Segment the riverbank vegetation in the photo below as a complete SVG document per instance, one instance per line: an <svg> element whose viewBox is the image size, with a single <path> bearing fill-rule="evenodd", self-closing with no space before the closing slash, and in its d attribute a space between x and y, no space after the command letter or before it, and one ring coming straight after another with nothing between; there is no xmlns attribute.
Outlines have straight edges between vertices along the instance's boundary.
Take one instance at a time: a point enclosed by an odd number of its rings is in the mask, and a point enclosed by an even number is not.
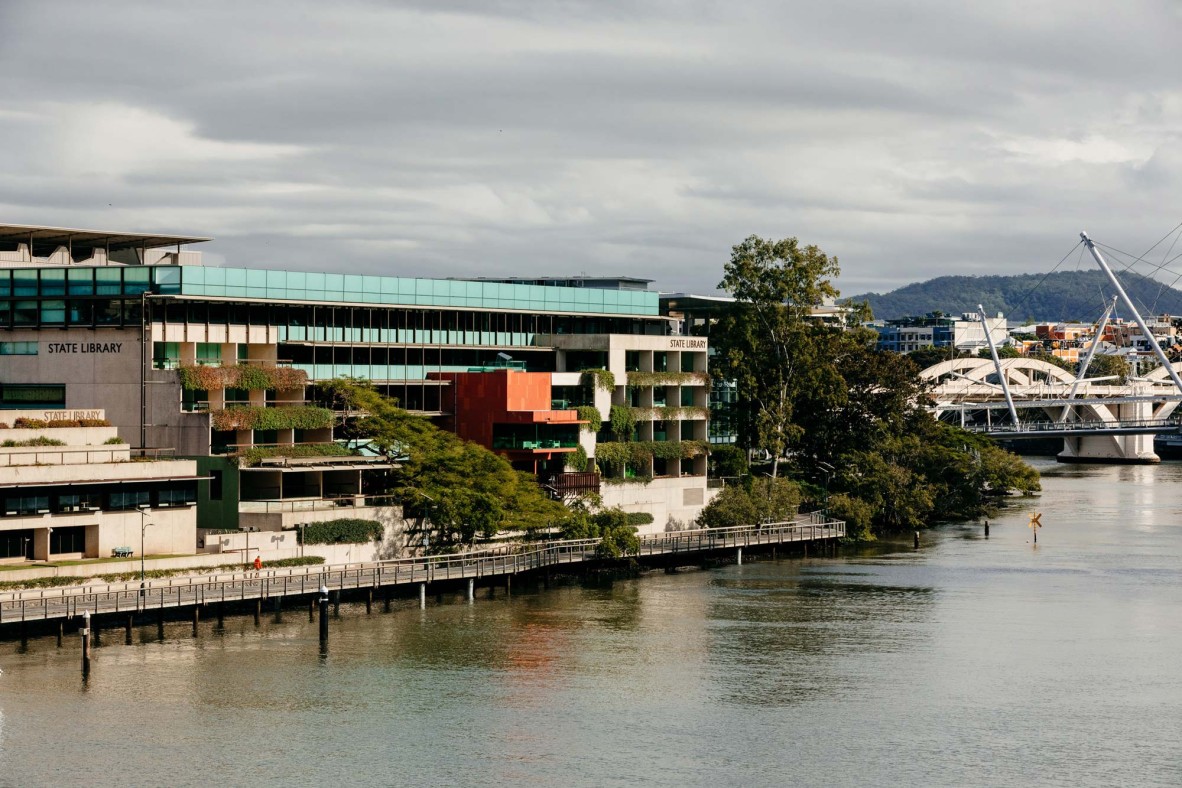
<svg viewBox="0 0 1182 788"><path fill-rule="evenodd" d="M417 520L432 552L448 552L511 529L529 534L561 525L570 512L561 504L549 498L530 475L513 469L508 460L477 444L463 440L451 432L436 427L426 418L409 413L375 390L366 380L338 379L321 384L319 392L326 405L346 414L337 434L389 460L392 468L382 492L393 496L402 506L407 519Z"/></svg>
<svg viewBox="0 0 1182 788"><path fill-rule="evenodd" d="M815 246L803 246L794 238L772 241L753 236L734 247L719 287L735 299L709 329L715 355L712 372L717 380L735 382L740 399L727 415L738 428L739 445L768 457L767 467L743 472L735 482L742 491L720 496L704 511L700 523L725 525L741 515L748 518L764 493L755 483L762 472L774 479L785 477L804 499L828 506L833 515L846 519L852 537L867 539L944 520L977 517L1002 496L1039 490L1038 472L986 439L938 421L924 409L925 385L918 376L920 369L909 357L876 349L877 333L858 326L870 317L868 307L851 303L837 324L815 317L812 308L839 294L831 279L839 273L838 261Z"/></svg>

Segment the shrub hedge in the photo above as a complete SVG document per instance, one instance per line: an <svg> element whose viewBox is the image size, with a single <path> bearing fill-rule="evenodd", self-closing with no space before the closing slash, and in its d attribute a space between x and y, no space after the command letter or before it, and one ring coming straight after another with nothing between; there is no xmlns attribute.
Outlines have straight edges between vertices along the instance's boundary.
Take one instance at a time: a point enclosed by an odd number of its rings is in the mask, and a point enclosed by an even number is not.
<svg viewBox="0 0 1182 788"><path fill-rule="evenodd" d="M343 518L323 522L311 523L302 529L302 534L298 537L302 544L327 544L342 543L361 544L379 540L385 531L383 525L379 521L354 518Z"/></svg>
<svg viewBox="0 0 1182 788"><path fill-rule="evenodd" d="M289 367L268 367L246 364L220 366L180 365L178 372L182 387L187 390L200 390L207 391L225 388L235 388L247 390L263 390L270 389L281 390L301 388L308 383L307 373L300 369Z"/></svg>
<svg viewBox="0 0 1182 788"><path fill-rule="evenodd" d="M342 445L335 443L321 443L299 445L252 448L246 449L235 456L240 467L252 467L258 465L262 459L272 457L316 457L349 456L356 452Z"/></svg>
<svg viewBox="0 0 1182 788"><path fill-rule="evenodd" d="M234 406L226 409L211 412L211 419L214 429L223 431L252 429L259 430L300 429L315 429L332 427L334 420L333 411L324 408L308 406L266 407L242 406Z"/></svg>

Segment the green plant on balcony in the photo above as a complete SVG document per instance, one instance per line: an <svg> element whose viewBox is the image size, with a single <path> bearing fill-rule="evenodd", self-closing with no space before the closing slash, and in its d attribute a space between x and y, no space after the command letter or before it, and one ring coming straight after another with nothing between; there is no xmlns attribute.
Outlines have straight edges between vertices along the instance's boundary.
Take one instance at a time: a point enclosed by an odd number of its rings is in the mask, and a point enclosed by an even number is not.
<svg viewBox="0 0 1182 788"><path fill-rule="evenodd" d="M355 451L337 443L320 443L318 444L298 444L248 448L238 453L234 457L240 467L251 467L259 465L262 459L274 457L325 457L348 456L355 455Z"/></svg>
<svg viewBox="0 0 1182 788"><path fill-rule="evenodd" d="M230 388L249 390L283 390L301 388L307 384L307 375L303 370L289 367L275 367L246 364L211 366L182 364L178 369L178 374L182 387L187 390L209 391Z"/></svg>
<svg viewBox="0 0 1182 788"><path fill-rule="evenodd" d="M578 419L589 423L580 426L583 430L595 433L601 429L602 425L602 416L598 408L589 405L577 406Z"/></svg>
<svg viewBox="0 0 1182 788"><path fill-rule="evenodd" d="M254 430L310 429L320 429L333 427L334 415L330 409L311 406L269 407L236 406L211 412L211 423L214 429L221 431Z"/></svg>
<svg viewBox="0 0 1182 788"><path fill-rule="evenodd" d="M624 406L612 405L609 416L611 431L616 440L622 442L630 441L636 427L637 421L636 414L632 408Z"/></svg>
<svg viewBox="0 0 1182 788"><path fill-rule="evenodd" d="M645 387L692 384L710 386L710 378L708 373L702 372L677 372L671 371L653 372L633 371L627 373L627 385L634 387Z"/></svg>
<svg viewBox="0 0 1182 788"><path fill-rule="evenodd" d="M579 445L574 452L563 455L565 468L575 472L585 472L588 467L588 457L586 451L582 445Z"/></svg>
<svg viewBox="0 0 1182 788"><path fill-rule="evenodd" d="M610 393L614 390L616 384L614 375L610 370L594 368L585 369L580 372L582 385L592 386L598 390Z"/></svg>

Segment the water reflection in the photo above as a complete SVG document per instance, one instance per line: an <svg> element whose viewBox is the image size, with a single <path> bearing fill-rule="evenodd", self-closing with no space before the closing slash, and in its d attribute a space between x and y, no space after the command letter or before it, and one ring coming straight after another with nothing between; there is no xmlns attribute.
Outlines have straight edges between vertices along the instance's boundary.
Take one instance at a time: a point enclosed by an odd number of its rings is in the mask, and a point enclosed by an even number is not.
<svg viewBox="0 0 1182 788"><path fill-rule="evenodd" d="M918 552L907 543L873 545L837 560L789 560L616 581L610 586L572 584L469 604L453 599L420 612L413 601L367 616L362 605L342 605L323 653L316 625L300 609L281 616L226 618L224 630L205 620L194 640L189 622L166 626L163 643L150 623L123 647L121 630L108 630L87 686L80 681L78 639L68 637L60 651L51 637L0 645L0 785L145 783L181 785L342 782L379 785L464 784L886 784L1173 783L1181 772L1177 732L1182 729L1182 686L1172 669L1182 648L1182 631L1173 624L1182 605L1182 467L1100 468L1050 465L1040 499L1021 501L991 521L991 539L984 540L980 523L957 524L927 535ZM1029 545L1028 511L1044 512L1038 550Z"/></svg>

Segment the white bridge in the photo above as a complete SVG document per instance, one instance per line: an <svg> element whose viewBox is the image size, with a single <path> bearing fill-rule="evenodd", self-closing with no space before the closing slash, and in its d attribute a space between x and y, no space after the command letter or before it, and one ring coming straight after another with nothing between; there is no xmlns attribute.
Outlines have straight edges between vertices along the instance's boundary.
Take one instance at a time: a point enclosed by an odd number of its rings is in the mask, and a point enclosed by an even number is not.
<svg viewBox="0 0 1182 788"><path fill-rule="evenodd" d="M1065 445L1058 458L1064 461L1129 462L1158 462L1153 446L1153 434L1178 431L1182 423L1182 396L1163 366L1143 378L1118 386L1113 379L1078 379L1062 368L1037 359L1017 358L999 360L1005 389L998 375L998 366L989 358L958 358L925 369L920 376L931 383L931 409L941 419L996 438L1015 439L1062 437ZM1182 362L1171 368L1182 373ZM1005 397L1007 387L1013 410Z"/></svg>
<svg viewBox="0 0 1182 788"><path fill-rule="evenodd" d="M921 376L932 383L933 410L940 419L958 415L962 427L995 437L1008 439L1062 437L1065 449L1057 456L1064 462L1158 462L1152 435L1164 432L1178 432L1182 414L1174 415L1182 398L1182 364L1172 364L1088 234L1080 233L1081 241L1111 282L1116 294L1104 313L1085 356L1080 363L1078 377L1048 362L1027 358L1000 359L987 325L984 330L992 359L970 358L948 360L922 371ZM1113 384L1113 377L1086 378L1087 371L1118 298L1123 301L1162 365L1146 376L1124 385ZM985 308L978 307L984 325Z"/></svg>

